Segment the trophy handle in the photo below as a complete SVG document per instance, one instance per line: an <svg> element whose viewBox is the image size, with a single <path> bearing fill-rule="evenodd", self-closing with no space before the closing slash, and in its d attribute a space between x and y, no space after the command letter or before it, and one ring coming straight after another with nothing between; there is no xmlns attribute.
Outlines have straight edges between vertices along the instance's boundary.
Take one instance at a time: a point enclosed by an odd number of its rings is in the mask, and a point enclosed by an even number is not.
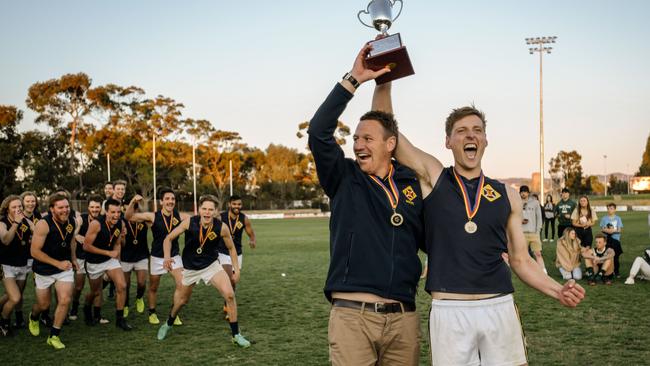
<svg viewBox="0 0 650 366"><path fill-rule="evenodd" d="M367 10L360 10L357 16L360 22L367 27L375 29L374 28L374 26L369 25L364 22L361 17L361 15L362 13L367 14L369 14L369 11ZM398 0L400 1L402 0ZM401 12L401 9L400 10Z"/></svg>
<svg viewBox="0 0 650 366"><path fill-rule="evenodd" d="M392 22L394 22L400 15L403 8L403 4L402 0L392 0L393 6L398 2L400 3L400 7L398 12L394 19L392 19Z"/></svg>

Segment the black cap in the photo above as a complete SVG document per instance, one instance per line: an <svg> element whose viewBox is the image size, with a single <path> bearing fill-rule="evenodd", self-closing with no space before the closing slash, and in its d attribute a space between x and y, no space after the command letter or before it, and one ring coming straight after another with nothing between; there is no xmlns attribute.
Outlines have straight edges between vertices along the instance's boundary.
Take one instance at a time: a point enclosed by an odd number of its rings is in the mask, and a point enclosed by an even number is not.
<svg viewBox="0 0 650 366"><path fill-rule="evenodd" d="M565 188L562 189L561 193L570 193L570 190L569 189L565 187Z"/></svg>
<svg viewBox="0 0 650 366"><path fill-rule="evenodd" d="M519 189L520 194L522 192L530 192L529 187L526 185L522 185Z"/></svg>

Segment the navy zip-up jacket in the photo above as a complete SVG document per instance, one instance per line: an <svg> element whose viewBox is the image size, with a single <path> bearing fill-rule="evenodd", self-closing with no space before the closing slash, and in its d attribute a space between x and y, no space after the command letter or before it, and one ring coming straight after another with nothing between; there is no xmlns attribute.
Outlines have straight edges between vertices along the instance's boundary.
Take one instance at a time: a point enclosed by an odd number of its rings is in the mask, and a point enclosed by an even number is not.
<svg viewBox="0 0 650 366"><path fill-rule="evenodd" d="M393 212L385 192L363 172L355 161L344 157L344 153L333 137L339 118L353 95L338 83L311 120L309 128L309 146L313 154L320 183L330 200L331 206L330 231L330 264L324 292L330 302L332 292L364 292L403 302L414 303L417 285L421 271L421 264L417 255L418 249L424 247L422 196L419 184L414 173L406 167L392 161L395 170L394 178L399 194L399 202L396 211L404 217L403 225L396 227L391 225L390 218Z"/></svg>

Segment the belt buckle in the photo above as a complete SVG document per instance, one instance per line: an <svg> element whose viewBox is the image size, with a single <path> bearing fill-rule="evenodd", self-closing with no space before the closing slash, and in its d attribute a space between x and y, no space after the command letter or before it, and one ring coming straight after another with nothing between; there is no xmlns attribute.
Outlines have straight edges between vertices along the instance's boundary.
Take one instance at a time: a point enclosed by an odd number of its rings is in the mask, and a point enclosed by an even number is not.
<svg viewBox="0 0 650 366"><path fill-rule="evenodd" d="M383 313L387 312L387 308L386 303L374 303L374 309L376 313Z"/></svg>

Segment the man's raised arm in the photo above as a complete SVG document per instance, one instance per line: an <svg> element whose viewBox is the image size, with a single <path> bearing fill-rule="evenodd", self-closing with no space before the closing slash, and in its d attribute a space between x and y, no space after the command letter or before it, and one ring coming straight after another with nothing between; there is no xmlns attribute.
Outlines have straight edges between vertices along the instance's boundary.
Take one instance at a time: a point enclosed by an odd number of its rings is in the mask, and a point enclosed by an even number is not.
<svg viewBox="0 0 650 366"><path fill-rule="evenodd" d="M355 86L350 80L343 80L337 84L317 111L311 120L308 131L309 137L309 147L313 155L320 183L327 195L332 198L336 192L341 181L344 165L344 152L336 142L334 135L337 125L338 119L345 109L348 103L352 98L354 92L359 85L368 80L373 79L389 71L388 67L378 71L369 70L365 64L366 55L371 50L371 46L365 45L356 57L350 76L360 84Z"/></svg>

